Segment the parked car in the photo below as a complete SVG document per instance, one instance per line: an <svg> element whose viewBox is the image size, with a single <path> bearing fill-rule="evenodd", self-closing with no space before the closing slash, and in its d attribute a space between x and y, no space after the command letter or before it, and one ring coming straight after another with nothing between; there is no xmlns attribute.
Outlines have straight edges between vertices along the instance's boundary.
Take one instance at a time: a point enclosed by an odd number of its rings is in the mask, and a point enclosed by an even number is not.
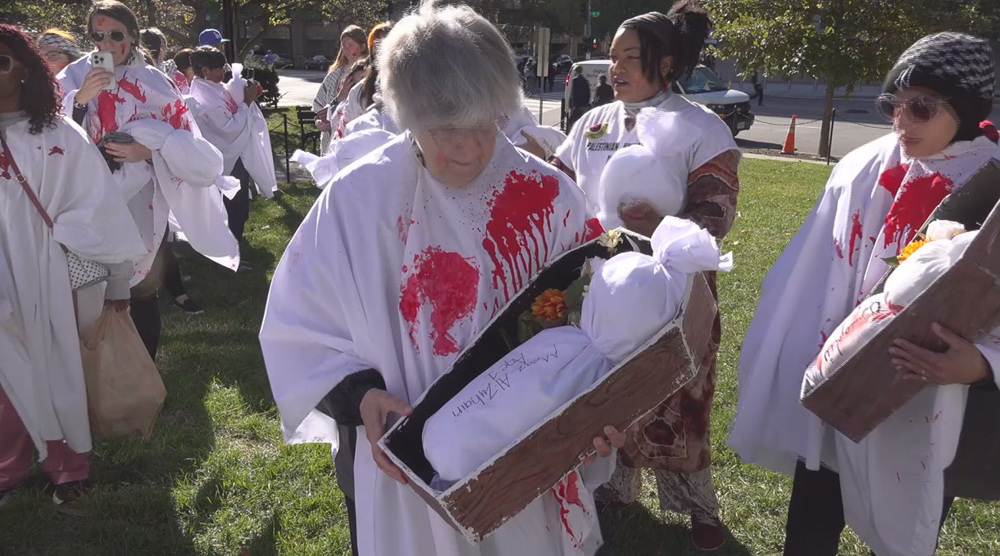
<svg viewBox="0 0 1000 556"><path fill-rule="evenodd" d="M729 127L734 137L742 131L750 129L756 118L751 110L749 95L745 92L729 89L713 71L706 66L698 65L690 77L682 82L674 82L672 86L673 91L680 94L690 101L704 105L718 115ZM592 99L599 84L598 78L602 75L608 76L611 60L593 59L577 62L573 65L566 79L563 108L563 117L566 118L568 114L571 89L569 85L576 67L580 66L591 87Z"/></svg>
<svg viewBox="0 0 1000 556"><path fill-rule="evenodd" d="M316 55L304 62L304 69L309 70L318 70L325 71L333 62L322 55Z"/></svg>
<svg viewBox="0 0 1000 556"><path fill-rule="evenodd" d="M573 64L573 59L569 56L564 54L559 56L553 56L549 62L555 65L555 72L557 76L567 74L570 70Z"/></svg>
<svg viewBox="0 0 1000 556"><path fill-rule="evenodd" d="M294 68L294 62L291 57L284 54L278 53L274 53L276 57L275 59L274 68L279 69L290 68Z"/></svg>

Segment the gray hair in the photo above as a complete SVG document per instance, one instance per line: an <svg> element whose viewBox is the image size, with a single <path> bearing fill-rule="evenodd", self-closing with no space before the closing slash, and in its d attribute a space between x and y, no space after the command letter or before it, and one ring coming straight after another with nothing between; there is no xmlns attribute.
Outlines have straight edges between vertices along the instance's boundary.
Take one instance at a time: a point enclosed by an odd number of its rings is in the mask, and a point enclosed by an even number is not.
<svg viewBox="0 0 1000 556"><path fill-rule="evenodd" d="M399 21L381 44L378 59L379 83L386 112L404 129L430 128L437 126L456 126L469 127L500 120L519 111L523 103L519 78L511 48L503 36L491 23L467 6L438 6L435 0L425 0L420 7Z"/></svg>

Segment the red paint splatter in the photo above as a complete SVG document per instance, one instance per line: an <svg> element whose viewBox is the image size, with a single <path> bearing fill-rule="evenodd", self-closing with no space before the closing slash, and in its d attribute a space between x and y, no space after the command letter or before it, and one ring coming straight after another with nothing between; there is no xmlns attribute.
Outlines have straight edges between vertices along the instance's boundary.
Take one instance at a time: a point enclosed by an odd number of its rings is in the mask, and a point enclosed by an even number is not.
<svg viewBox="0 0 1000 556"><path fill-rule="evenodd" d="M188 114L189 109L183 100L177 100L164 106L161 110L162 120L169 124L175 129L181 129L190 130L190 125L188 118L184 117Z"/></svg>
<svg viewBox="0 0 1000 556"><path fill-rule="evenodd" d="M834 244L836 253L838 257L838 258L843 259L844 257L843 251L839 239L834 239Z"/></svg>
<svg viewBox="0 0 1000 556"><path fill-rule="evenodd" d="M50 156L57 155L64 155L65 153L64 149L58 146L53 146L50 150L48 154Z"/></svg>
<svg viewBox="0 0 1000 556"><path fill-rule="evenodd" d="M483 246L493 261L492 286L497 289L502 282L505 300L520 290L533 275L540 270L543 263L549 256L547 234L552 232L551 217L554 212L554 202L559 193L559 177L533 172L529 174L520 174L512 170L507 176L502 190L494 191L493 198L487 201L492 213L486 228L486 237L483 241ZM528 245L529 238L533 245Z"/></svg>
<svg viewBox="0 0 1000 556"><path fill-rule="evenodd" d="M588 242L601 236L605 231L597 218L591 218L585 222L586 229L585 233L584 242Z"/></svg>
<svg viewBox="0 0 1000 556"><path fill-rule="evenodd" d="M571 215L571 208L569 211L568 209L563 219L563 228L567 227L568 223L569 216Z"/></svg>
<svg viewBox="0 0 1000 556"><path fill-rule="evenodd" d="M118 105L124 104L125 99L118 95L103 90L97 97L98 103L98 113L100 128L99 137L118 129L117 115Z"/></svg>
<svg viewBox="0 0 1000 556"><path fill-rule="evenodd" d="M585 515L588 515L587 509L581 499L579 486L580 476L579 471L573 471L563 480L559 482L551 490L556 500L560 506L560 517L564 530L570 537L573 541L575 546L578 548L582 545L582 538L577 538L577 534L573 530L572 526L569 520L570 507L574 506L578 507L583 511Z"/></svg>
<svg viewBox="0 0 1000 556"><path fill-rule="evenodd" d="M408 238L408 231L410 226L416 223L413 219L409 219L408 223L404 219L402 215L397 218L396 227L397 225L397 233L401 241L405 244Z"/></svg>
<svg viewBox="0 0 1000 556"><path fill-rule="evenodd" d="M860 219L860 209L852 215L852 226L849 247L848 259L850 267L854 265L854 256L856 249L860 249L860 245L856 244L857 240L861 239L862 235L862 225Z"/></svg>
<svg viewBox="0 0 1000 556"><path fill-rule="evenodd" d="M417 333L418 318L422 305L429 305L431 312L430 318L431 326L430 336L433 341L433 354L439 356L446 356L459 352L459 346L450 333L453 326L460 320L470 315L474 310L478 296L479 271L471 261L454 252L446 252L437 247L430 247L415 257L413 273L408 277L401 288L399 306L401 314L408 324L411 342L418 350Z"/></svg>
<svg viewBox="0 0 1000 556"><path fill-rule="evenodd" d="M946 195L952 191L954 184L950 179L938 173L913 179L905 183L901 183L908 168L904 165L900 165L883 173L879 179L879 184L893 195L894 200L885 221L884 230L886 248L895 243L898 250L911 241L920 227Z"/></svg>
<svg viewBox="0 0 1000 556"><path fill-rule="evenodd" d="M10 160L7 155L6 148L4 151L0 151L0 172L1 170L0 177L7 179L11 179L11 175L9 171L11 165Z"/></svg>
<svg viewBox="0 0 1000 556"><path fill-rule="evenodd" d="M231 114L236 114L239 108L237 103L228 90L223 89L224 96L224 100L227 107Z"/></svg>
<svg viewBox="0 0 1000 556"><path fill-rule="evenodd" d="M141 103L144 103L148 100L146 96L139 85L139 81L138 76L134 82L129 82L124 76L116 83L121 91L127 93Z"/></svg>

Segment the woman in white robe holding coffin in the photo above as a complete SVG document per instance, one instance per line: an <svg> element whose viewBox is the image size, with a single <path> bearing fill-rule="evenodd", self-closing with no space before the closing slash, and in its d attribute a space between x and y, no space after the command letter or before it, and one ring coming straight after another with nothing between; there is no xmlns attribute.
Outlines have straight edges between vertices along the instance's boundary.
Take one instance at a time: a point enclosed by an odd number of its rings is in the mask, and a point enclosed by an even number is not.
<svg viewBox="0 0 1000 556"><path fill-rule="evenodd" d="M935 552L939 527L951 501L945 500L943 472L954 456L959 439L968 384L1000 382L1000 351L995 330L970 342L937 325L931 331L947 349L939 354L897 338L889 353L903 380L923 381L929 385L857 444L831 429L801 405L800 397L805 371L847 315L869 297L889 268L886 259L897 257L946 195L961 188L983 166L1000 158L1000 148L983 134L980 124L992 110L995 81L992 53L988 42L962 33L939 33L920 40L903 53L887 77L876 106L893 124L893 133L853 151L837 165L813 211L763 281L761 301L742 345L738 407L728 442L744 461L794 476L784 547L785 556L835 556L845 522L880 556L929 556Z"/></svg>
<svg viewBox="0 0 1000 556"><path fill-rule="evenodd" d="M92 442L81 358L79 330L87 330L97 319L105 302L124 312L128 307L131 259L144 253L141 238L103 159L80 128L60 114L58 88L41 55L29 37L13 26L0 24L0 258L0 507L11 491L23 485L29 476L33 446L37 450L42 468L55 487L54 502L63 504L79 494L89 475ZM73 294L65 249L84 259L103 263L111 271L107 283L81 287ZM46 213L51 227L39 209Z"/></svg>
<svg viewBox="0 0 1000 556"><path fill-rule="evenodd" d="M407 486L405 477L376 445L391 415L404 415L433 381L447 371L463 349L548 261L587 240L585 198L576 186L553 167L513 146L497 127L504 115L520 108L522 100L511 49L496 28L468 7L425 4L400 21L384 41L379 61L382 94L386 109L405 132L342 171L321 195L290 242L274 275L260 337L266 366L287 442L336 442L336 423L357 427L354 489L359 550L362 556L441 556L594 554L601 541L596 519L583 530L565 531L560 516L567 511L550 492L543 495L478 545L470 544ZM612 457L605 457L582 469L585 487L592 490L610 475ZM603 437L593 439L599 453L610 456L612 451ZM611 428L604 432L614 445L624 444L622 436ZM593 507L592 497L581 487L581 502Z"/></svg>

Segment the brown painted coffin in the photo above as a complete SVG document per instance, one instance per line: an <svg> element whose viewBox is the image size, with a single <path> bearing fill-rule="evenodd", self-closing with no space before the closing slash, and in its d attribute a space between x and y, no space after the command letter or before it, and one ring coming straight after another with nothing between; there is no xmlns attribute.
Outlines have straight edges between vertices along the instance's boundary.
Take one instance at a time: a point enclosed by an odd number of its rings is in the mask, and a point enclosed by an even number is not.
<svg viewBox="0 0 1000 556"><path fill-rule="evenodd" d="M463 387L510 351L509 338L514 337L518 315L529 308L536 296L548 288L566 288L578 276L585 260L594 257L609 258L608 250L594 241L556 258L503 310L480 336L459 356L452 368L429 388L416 404L411 415L395 424L378 443L405 473L413 490L470 542L477 543L514 516L578 466L582 459L593 452L592 439L609 423L623 431L696 376L699 365L709 348L716 304L703 274L695 274L688 282L686 299L677 316L660 330L658 334L586 392L564 405L505 451L444 492L435 492L428 485L435 473L425 456L422 444L424 422L459 393ZM650 254L649 240L639 235L625 234L618 251L638 250Z"/></svg>
<svg viewBox="0 0 1000 556"><path fill-rule="evenodd" d="M950 220L963 223L969 230L980 229L980 233L957 263L919 295L878 334L803 397L802 405L857 443L923 388L924 383L902 380L903 372L895 369L887 352L894 340L900 338L941 351L946 347L931 331L931 323L938 322L970 341L997 324L1000 310L1000 163L994 161L975 174L965 185L945 199L927 221Z"/></svg>

